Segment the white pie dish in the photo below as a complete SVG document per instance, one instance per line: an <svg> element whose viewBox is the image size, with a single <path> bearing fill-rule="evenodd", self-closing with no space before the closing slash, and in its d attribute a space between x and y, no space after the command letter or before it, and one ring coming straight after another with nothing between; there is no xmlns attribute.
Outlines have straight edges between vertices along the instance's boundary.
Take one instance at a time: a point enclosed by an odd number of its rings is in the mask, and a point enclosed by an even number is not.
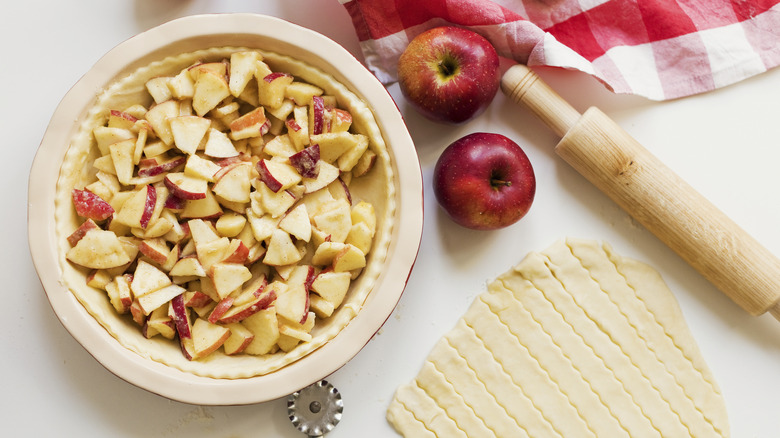
<svg viewBox="0 0 780 438"><path fill-rule="evenodd" d="M167 23L128 40L108 52L67 94L55 112L37 153L30 174L28 212L29 243L35 266L53 309L64 326L84 348L109 370L124 380L157 394L182 402L206 405L248 404L279 398L323 378L339 368L358 353L391 314L403 291L419 247L422 228L422 179L415 149L398 110L387 91L348 51L324 36L276 18L251 14L220 14L187 17ZM377 281L357 315L333 338L316 350L276 371L264 375L235 379L202 377L141 356L122 345L90 315L64 284L56 247L55 202L58 174L70 140L78 129L79 123L94 103L96 94L113 81L137 67L170 55L198 50L207 47L255 47L285 54L329 73L370 106L389 151L392 167L396 206L387 257Z"/></svg>

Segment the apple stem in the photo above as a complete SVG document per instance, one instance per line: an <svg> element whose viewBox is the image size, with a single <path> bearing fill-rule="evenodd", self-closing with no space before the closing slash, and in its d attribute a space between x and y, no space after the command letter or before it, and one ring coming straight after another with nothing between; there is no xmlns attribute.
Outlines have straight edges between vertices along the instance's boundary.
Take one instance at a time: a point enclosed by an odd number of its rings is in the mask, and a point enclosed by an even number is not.
<svg viewBox="0 0 780 438"><path fill-rule="evenodd" d="M509 181L493 178L492 180L491 178L491 185L495 188L499 187L497 186L502 186L511 187L512 183L513 182Z"/></svg>

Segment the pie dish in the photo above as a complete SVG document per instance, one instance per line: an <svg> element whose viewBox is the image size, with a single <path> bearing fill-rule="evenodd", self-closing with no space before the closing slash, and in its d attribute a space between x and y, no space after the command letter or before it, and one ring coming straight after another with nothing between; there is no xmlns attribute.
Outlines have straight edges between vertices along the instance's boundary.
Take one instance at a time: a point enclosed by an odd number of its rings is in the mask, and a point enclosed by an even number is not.
<svg viewBox="0 0 780 438"><path fill-rule="evenodd" d="M356 59L336 43L312 31L275 18L251 14L220 14L185 17L144 32L112 49L68 93L56 111L44 137L31 170L29 196L29 240L34 262L54 311L68 331L107 369L129 382L166 397L185 402L210 405L255 403L281 397L327 376L357 354L390 315L402 293L419 247L422 225L422 189L420 169L414 147L398 111L386 90ZM203 361L187 361L176 343L144 338L136 327L113 311L103 292L85 286L84 271L74 268L65 258L67 236L78 225L69 196L71 189L84 185L90 176L83 163L89 160L92 127L112 104L132 99L145 80L203 59L217 60L246 48L260 50L268 62L332 93L351 111L356 129L369 136L379 157L371 178L354 189L360 198L369 200L377 209L377 233L363 273L355 280L342 306L312 331L313 340L290 351L260 357L215 355Z"/></svg>

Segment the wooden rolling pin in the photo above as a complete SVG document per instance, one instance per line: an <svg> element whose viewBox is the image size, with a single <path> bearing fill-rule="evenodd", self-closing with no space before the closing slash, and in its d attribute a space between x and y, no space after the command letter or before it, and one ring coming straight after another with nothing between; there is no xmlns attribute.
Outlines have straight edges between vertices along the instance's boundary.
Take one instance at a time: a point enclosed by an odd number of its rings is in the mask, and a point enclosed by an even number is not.
<svg viewBox="0 0 780 438"><path fill-rule="evenodd" d="M514 102L524 104L562 139L555 148L555 152L673 250L714 285L750 314L759 315L768 311L780 321L780 260L661 162L600 110L591 107L582 115L556 93L534 72L525 66L517 64L509 68L502 78L501 89Z"/></svg>

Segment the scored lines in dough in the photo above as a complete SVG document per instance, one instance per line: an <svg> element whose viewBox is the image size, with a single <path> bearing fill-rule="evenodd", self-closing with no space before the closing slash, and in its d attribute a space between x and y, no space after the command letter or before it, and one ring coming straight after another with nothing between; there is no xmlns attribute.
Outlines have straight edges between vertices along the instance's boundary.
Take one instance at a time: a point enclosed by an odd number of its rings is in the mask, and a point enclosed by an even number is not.
<svg viewBox="0 0 780 438"><path fill-rule="evenodd" d="M728 437L728 423L722 396L693 339L671 292L656 271L644 264L616 255L609 246L592 241L569 239L538 253L530 253L521 263L489 284L451 331L435 345L415 380L399 387L387 413L388 420L403 436L532 437L665 437L669 436Z"/></svg>

